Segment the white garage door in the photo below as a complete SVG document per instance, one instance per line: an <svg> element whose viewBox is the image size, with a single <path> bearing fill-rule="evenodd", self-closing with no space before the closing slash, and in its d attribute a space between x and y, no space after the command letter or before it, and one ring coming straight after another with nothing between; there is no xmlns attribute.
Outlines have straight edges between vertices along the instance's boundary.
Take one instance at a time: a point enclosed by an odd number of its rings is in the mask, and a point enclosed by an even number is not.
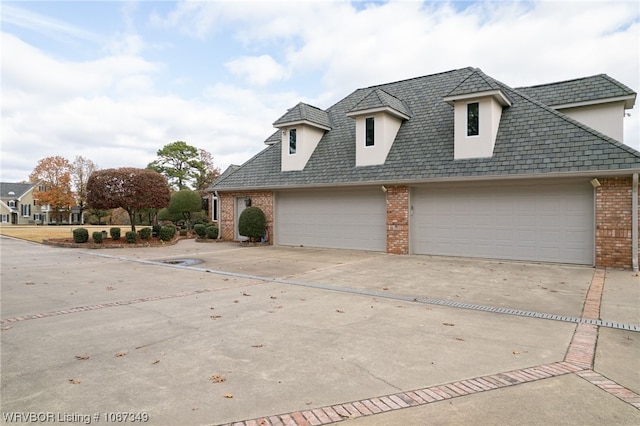
<svg viewBox="0 0 640 426"><path fill-rule="evenodd" d="M462 256L584 264L592 264L594 255L594 220L593 189L589 182L574 183L522 185L512 186L495 184L483 186L435 186L428 188L417 188L412 193L413 214L411 220L413 253Z"/></svg>
<svg viewBox="0 0 640 426"><path fill-rule="evenodd" d="M276 244L285 245L353 249L376 251L386 251L386 203L384 193L377 189L325 190L313 190L282 192L276 195L275 217L276 225Z"/></svg>

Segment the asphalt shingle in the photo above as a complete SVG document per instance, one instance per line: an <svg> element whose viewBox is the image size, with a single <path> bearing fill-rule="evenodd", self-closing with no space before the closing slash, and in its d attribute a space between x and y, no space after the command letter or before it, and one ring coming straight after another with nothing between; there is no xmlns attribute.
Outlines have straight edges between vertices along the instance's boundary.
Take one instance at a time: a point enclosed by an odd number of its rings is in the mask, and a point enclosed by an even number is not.
<svg viewBox="0 0 640 426"><path fill-rule="evenodd" d="M280 141L274 137L274 142L224 179L219 179L210 189L216 190L341 185L339 184L413 182L452 178L465 178L532 175L537 176L553 173L640 169L640 153L554 110L525 90L515 90L485 75L474 67L455 70L356 90L325 111L333 127L321 140L303 170L281 172ZM500 89L512 102L511 107L504 108L492 158L454 160L454 108L443 101L444 97L474 90L486 91ZM355 120L346 115L374 93L379 94L380 90L399 101L411 112L411 118L402 124L384 165L355 167ZM611 91L618 93L615 87Z"/></svg>

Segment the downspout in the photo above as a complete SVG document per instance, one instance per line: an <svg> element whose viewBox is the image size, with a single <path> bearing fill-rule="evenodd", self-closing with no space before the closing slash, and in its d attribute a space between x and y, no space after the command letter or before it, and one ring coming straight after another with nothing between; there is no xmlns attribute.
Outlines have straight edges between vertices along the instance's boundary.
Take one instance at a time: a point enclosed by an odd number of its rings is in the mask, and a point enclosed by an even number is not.
<svg viewBox="0 0 640 426"><path fill-rule="evenodd" d="M633 173L632 190L632 265L634 273L639 271L638 258L638 173Z"/></svg>
<svg viewBox="0 0 640 426"><path fill-rule="evenodd" d="M222 231L221 210L221 201L217 191L214 191L214 196L215 196L217 200L216 207L216 215L218 222L218 234L217 239L220 240L221 238Z"/></svg>

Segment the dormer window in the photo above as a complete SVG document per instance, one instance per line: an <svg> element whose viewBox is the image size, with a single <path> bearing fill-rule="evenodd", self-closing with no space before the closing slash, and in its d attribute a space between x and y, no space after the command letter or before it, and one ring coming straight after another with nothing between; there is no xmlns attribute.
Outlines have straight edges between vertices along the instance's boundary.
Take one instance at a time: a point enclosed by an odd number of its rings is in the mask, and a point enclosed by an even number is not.
<svg viewBox="0 0 640 426"><path fill-rule="evenodd" d="M329 117L328 113L318 108L303 103L299 103L274 123L274 127L279 128L278 137L270 137L265 143L272 145L280 141L281 159L281 171L299 171L304 169L311 156L322 138L327 131L331 130Z"/></svg>
<svg viewBox="0 0 640 426"><path fill-rule="evenodd" d="M374 117L369 117L365 119L365 146L367 147L374 146L375 144L375 134L374 121Z"/></svg>
<svg viewBox="0 0 640 426"><path fill-rule="evenodd" d="M467 136L479 136L479 102L474 102L467 104Z"/></svg>
<svg viewBox="0 0 640 426"><path fill-rule="evenodd" d="M289 154L292 155L296 154L297 146L297 140L296 142L297 134L297 129L294 128L289 130Z"/></svg>
<svg viewBox="0 0 640 426"><path fill-rule="evenodd" d="M15 200L9 200L8 202L8 206L14 208L16 203Z"/></svg>

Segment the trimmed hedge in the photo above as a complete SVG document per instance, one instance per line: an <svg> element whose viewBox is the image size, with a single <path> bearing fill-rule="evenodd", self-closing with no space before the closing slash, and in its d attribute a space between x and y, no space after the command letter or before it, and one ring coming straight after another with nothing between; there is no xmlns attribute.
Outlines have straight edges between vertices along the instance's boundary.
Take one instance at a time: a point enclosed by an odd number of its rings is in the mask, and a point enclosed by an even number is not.
<svg viewBox="0 0 640 426"><path fill-rule="evenodd" d="M134 231L129 231L125 233L125 238L127 242L127 243L131 244L136 243L137 239L137 233Z"/></svg>
<svg viewBox="0 0 640 426"><path fill-rule="evenodd" d="M110 235L113 240L119 240L121 237L121 228L117 227L112 227L114 228L110 228Z"/></svg>
<svg viewBox="0 0 640 426"><path fill-rule="evenodd" d="M238 224L239 233L244 236L249 237L250 241L259 241L260 238L264 236L266 227L266 218L263 211L257 207L248 207L243 210L239 217Z"/></svg>
<svg viewBox="0 0 640 426"><path fill-rule="evenodd" d="M218 231L219 233L218 227L214 225L211 225L206 227L206 237L210 239L217 239L218 237Z"/></svg>
<svg viewBox="0 0 640 426"><path fill-rule="evenodd" d="M204 238L207 236L206 229L207 228L206 225L199 223L194 225L194 230L196 234L197 234L199 238Z"/></svg>
<svg viewBox="0 0 640 426"><path fill-rule="evenodd" d="M103 239L103 235L101 231L96 231L92 233L93 242L98 244L102 243Z"/></svg>
<svg viewBox="0 0 640 426"><path fill-rule="evenodd" d="M139 230L139 235L142 240L147 240L151 237L152 231L152 229L150 228L143 228Z"/></svg>
<svg viewBox="0 0 640 426"><path fill-rule="evenodd" d="M87 229L85 228L78 228L73 230L73 238L75 243L85 243L88 241L89 237L89 233Z"/></svg>
<svg viewBox="0 0 640 426"><path fill-rule="evenodd" d="M174 237L176 232L176 228L172 226L168 225L169 226L162 226L159 233L159 238L163 241L169 241Z"/></svg>

